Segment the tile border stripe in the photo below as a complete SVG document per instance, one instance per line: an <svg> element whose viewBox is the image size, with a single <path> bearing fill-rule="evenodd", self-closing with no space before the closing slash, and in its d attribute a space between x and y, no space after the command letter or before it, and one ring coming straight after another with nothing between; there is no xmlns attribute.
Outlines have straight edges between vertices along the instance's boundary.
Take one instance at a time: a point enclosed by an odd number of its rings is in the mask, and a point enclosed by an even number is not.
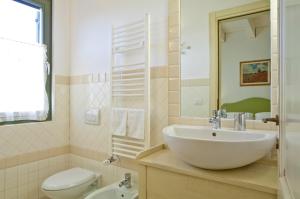
<svg viewBox="0 0 300 199"><path fill-rule="evenodd" d="M50 158L61 155L66 154L70 152L70 148L69 145L65 145L67 146L64 146L48 149L31 152L13 156L0 159L0 169L5 169L21 165L37 161Z"/></svg>

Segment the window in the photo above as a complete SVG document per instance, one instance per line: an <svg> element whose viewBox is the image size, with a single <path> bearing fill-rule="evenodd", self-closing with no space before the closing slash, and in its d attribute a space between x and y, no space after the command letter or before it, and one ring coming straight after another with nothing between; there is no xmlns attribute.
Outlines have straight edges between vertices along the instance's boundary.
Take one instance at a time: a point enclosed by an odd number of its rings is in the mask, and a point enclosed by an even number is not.
<svg viewBox="0 0 300 199"><path fill-rule="evenodd" d="M51 120L52 116L51 109L51 100L52 96L51 89L51 73L52 75L51 65L51 0L0 0L0 124L10 124L37 121L46 121Z"/></svg>

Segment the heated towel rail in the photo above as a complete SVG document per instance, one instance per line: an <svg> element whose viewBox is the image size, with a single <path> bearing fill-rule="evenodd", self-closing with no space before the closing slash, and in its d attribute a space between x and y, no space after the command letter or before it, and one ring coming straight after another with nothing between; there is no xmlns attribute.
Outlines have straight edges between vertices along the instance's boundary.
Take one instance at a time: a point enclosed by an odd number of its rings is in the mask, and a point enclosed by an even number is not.
<svg viewBox="0 0 300 199"><path fill-rule="evenodd" d="M120 26L114 27L112 29L112 46L111 77L111 108L138 108L144 110L144 138L143 140L131 138L126 136L115 136L111 131L111 153L114 155L118 155L123 157L135 159L140 152L150 147L150 68L149 70L150 62L150 17L147 13L143 19L135 22Z"/></svg>

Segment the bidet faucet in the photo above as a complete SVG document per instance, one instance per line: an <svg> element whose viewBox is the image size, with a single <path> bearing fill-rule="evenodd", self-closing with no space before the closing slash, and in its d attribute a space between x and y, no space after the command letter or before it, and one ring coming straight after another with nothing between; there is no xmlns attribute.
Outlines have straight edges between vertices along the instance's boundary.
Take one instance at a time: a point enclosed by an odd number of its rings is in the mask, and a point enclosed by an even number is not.
<svg viewBox="0 0 300 199"><path fill-rule="evenodd" d="M222 110L213 110L212 112L212 116L209 120L209 124L210 123L212 124L212 128L215 129L220 129L221 127L221 118L227 118L227 115L225 110L221 109Z"/></svg>
<svg viewBox="0 0 300 199"><path fill-rule="evenodd" d="M113 163L114 162L119 161L119 157L116 155L112 155L112 156L105 160L103 162L104 165L107 166Z"/></svg>
<svg viewBox="0 0 300 199"><path fill-rule="evenodd" d="M131 182L131 174L129 173L125 173L124 177L124 181L123 179L119 184L119 187L123 187L124 186L129 189L130 188L132 187Z"/></svg>

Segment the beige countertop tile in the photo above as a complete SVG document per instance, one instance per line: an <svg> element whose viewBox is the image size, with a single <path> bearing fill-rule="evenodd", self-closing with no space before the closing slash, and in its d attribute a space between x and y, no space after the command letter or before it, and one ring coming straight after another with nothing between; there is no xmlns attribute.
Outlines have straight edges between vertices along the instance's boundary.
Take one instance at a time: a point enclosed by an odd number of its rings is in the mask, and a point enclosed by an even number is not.
<svg viewBox="0 0 300 199"><path fill-rule="evenodd" d="M278 174L278 170L277 166L265 164L258 163L254 163L250 165L240 168L229 170L216 171L203 169L191 166L176 157L170 150L166 149L162 149L162 150L155 152L150 155L143 158L139 160L140 164L161 169L181 174L187 175L204 179L209 180L220 182L233 185L264 192L275 194L277 193Z"/></svg>

